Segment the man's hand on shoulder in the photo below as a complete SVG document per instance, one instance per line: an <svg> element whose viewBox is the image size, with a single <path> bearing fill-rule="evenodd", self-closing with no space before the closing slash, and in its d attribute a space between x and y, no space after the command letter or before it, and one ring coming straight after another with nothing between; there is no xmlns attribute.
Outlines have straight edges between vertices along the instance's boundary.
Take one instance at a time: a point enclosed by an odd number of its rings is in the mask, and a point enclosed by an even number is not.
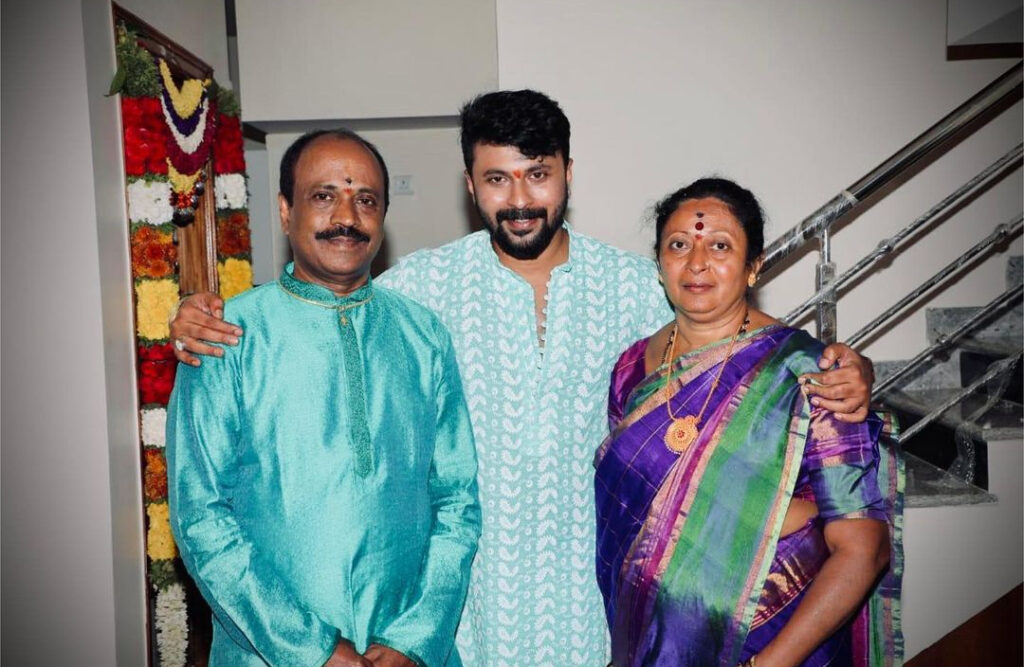
<svg viewBox="0 0 1024 667"><path fill-rule="evenodd" d="M355 649L352 643L344 639L339 639L332 654L322 667L374 667L375 663L366 657L358 653Z"/></svg>
<svg viewBox="0 0 1024 667"><path fill-rule="evenodd" d="M825 372L805 374L798 379L810 396L813 405L833 412L837 420L850 423L861 423L867 418L871 397L871 389L874 379L874 370L871 360L860 355L847 345L836 342L825 349L819 362L819 367Z"/></svg>
<svg viewBox="0 0 1024 667"><path fill-rule="evenodd" d="M181 362L194 366L199 366L201 362L195 355L222 356L223 350L208 343L214 342L237 346L239 336L243 333L241 327L222 321L224 301L217 295L209 292L203 292L191 295L182 300L170 324L170 337L172 341L176 358Z"/></svg>
<svg viewBox="0 0 1024 667"><path fill-rule="evenodd" d="M393 649L376 644L370 644L364 656L369 659L374 667L417 667L415 663L403 654Z"/></svg>

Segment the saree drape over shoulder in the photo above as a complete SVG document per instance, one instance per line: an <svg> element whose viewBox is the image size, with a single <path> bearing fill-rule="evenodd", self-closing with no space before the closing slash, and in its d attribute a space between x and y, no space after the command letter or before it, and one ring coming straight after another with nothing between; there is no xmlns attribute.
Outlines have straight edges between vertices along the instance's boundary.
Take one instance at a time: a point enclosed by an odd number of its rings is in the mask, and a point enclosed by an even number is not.
<svg viewBox="0 0 1024 667"><path fill-rule="evenodd" d="M597 576L604 597L615 667L652 665L732 667L765 647L793 614L829 553L823 534L824 524L835 519L862 518L886 521L891 537L891 563L853 619L814 651L802 665L898 665L902 658L902 636L899 625L899 599L902 568L902 462L878 436L892 425L877 415L862 424L845 424L808 404L796 379L803 373L816 371L822 345L803 332L776 324L740 337L723 369L727 342L702 347L644 376L645 338L625 351L613 370L609 402L610 435L596 454ZM720 370L721 378L700 421L698 438L680 455L665 447L664 435L670 420L666 400L675 416L698 415ZM788 506L794 497L815 502L819 514L790 535L779 537Z"/></svg>

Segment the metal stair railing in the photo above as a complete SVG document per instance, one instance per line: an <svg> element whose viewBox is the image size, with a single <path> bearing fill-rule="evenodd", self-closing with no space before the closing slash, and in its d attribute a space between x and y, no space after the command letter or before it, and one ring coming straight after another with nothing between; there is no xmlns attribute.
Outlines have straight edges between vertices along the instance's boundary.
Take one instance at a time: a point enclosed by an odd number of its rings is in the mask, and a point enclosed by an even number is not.
<svg viewBox="0 0 1024 667"><path fill-rule="evenodd" d="M834 342L836 338L836 288L835 266L832 261L830 229L833 224L858 206L868 197L903 174L917 162L947 146L950 140L962 130L1006 100L1021 98L1024 69L1020 62L958 107L855 183L842 191L797 225L786 232L766 248L763 270L768 270L799 249L814 236L819 240L819 261L816 267L816 294L800 308L816 306L817 336L825 342ZM1011 163L1021 159L1012 157L1013 151L1005 157ZM843 285L851 278L844 274ZM994 174L1000 173L1002 168L995 168Z"/></svg>
<svg viewBox="0 0 1024 667"><path fill-rule="evenodd" d="M952 139L976 121L1005 102L1021 100L1024 65L1018 63L852 185L842 191L766 248L763 271L769 270L813 238L819 241L819 259L816 266L815 293L785 316L785 322L794 322L815 307L818 337L829 344L836 340L836 306L838 290L851 283L868 268L943 215L982 192L999 179L1021 167L1024 146L1019 144L894 235L882 240L874 249L837 277L831 254L831 226L863 203L865 199L899 177L922 159L947 151ZM973 260L1006 239L1021 234L1024 216L1018 214L1015 219L997 226L991 234L918 286L850 337L849 344L855 344L877 330L937 286L960 274ZM921 367L937 353L959 341L990 319L993 314L1022 300L1024 286L1015 286L999 296L876 385L874 395L881 398L899 382ZM899 437L904 442L993 378L1008 376L1022 356L1015 349L1006 359L993 363L982 377L933 409Z"/></svg>

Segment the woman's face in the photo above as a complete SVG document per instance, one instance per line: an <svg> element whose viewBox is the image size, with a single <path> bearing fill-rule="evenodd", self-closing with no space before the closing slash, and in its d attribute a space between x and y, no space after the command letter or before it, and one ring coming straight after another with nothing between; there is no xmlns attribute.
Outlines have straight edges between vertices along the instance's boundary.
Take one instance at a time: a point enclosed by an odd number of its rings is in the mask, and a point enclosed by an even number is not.
<svg viewBox="0 0 1024 667"><path fill-rule="evenodd" d="M676 310L693 321L711 324L730 319L744 302L749 278L760 267L760 259L749 265L746 260L747 242L745 231L726 205L715 197L684 201L667 221L663 230L658 256L666 293Z"/></svg>

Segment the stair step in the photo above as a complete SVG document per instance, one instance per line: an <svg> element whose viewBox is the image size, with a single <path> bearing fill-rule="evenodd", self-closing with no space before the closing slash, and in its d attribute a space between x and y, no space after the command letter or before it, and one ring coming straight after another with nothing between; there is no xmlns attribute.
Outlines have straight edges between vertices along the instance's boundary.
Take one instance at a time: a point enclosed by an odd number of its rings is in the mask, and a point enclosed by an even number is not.
<svg viewBox="0 0 1024 667"><path fill-rule="evenodd" d="M898 384L901 388L914 390L957 387L961 386L960 354L954 353L945 357L938 355L903 379ZM906 364L908 360L898 360L894 361L881 361L875 362L876 381L880 382L900 369Z"/></svg>
<svg viewBox="0 0 1024 667"><path fill-rule="evenodd" d="M1006 276L1006 285L1007 289L1021 285L1024 280L1024 256L1009 256L1007 263Z"/></svg>
<svg viewBox="0 0 1024 667"><path fill-rule="evenodd" d="M1024 311L1020 303L999 312L994 312L989 320L981 324L971 336L977 339L992 340L1014 339L1020 341L1024 333ZM928 308L926 312L927 333L929 342L935 342L939 336L947 334L978 312L979 307L946 307L942 308Z"/></svg>
<svg viewBox="0 0 1024 667"><path fill-rule="evenodd" d="M993 358L1003 358L1015 355L1021 352L1022 346L1020 337L1001 337L979 338L972 336L967 336L957 341L956 347L972 352L989 356Z"/></svg>
<svg viewBox="0 0 1024 667"><path fill-rule="evenodd" d="M938 418L937 422L949 428L954 429L965 423L968 432L972 437L985 441L1024 438L1024 408L1021 404L1006 400L999 400L977 420L967 421L966 417L981 407L987 397L983 395L975 393L949 409ZM894 390L886 393L882 399L885 404L908 413L922 416L929 413L938 405L956 395L961 390L954 388L938 388L936 389L918 389Z"/></svg>
<svg viewBox="0 0 1024 667"><path fill-rule="evenodd" d="M910 453L905 453L906 470L905 507L928 507L993 503L998 500L994 495L964 481Z"/></svg>

